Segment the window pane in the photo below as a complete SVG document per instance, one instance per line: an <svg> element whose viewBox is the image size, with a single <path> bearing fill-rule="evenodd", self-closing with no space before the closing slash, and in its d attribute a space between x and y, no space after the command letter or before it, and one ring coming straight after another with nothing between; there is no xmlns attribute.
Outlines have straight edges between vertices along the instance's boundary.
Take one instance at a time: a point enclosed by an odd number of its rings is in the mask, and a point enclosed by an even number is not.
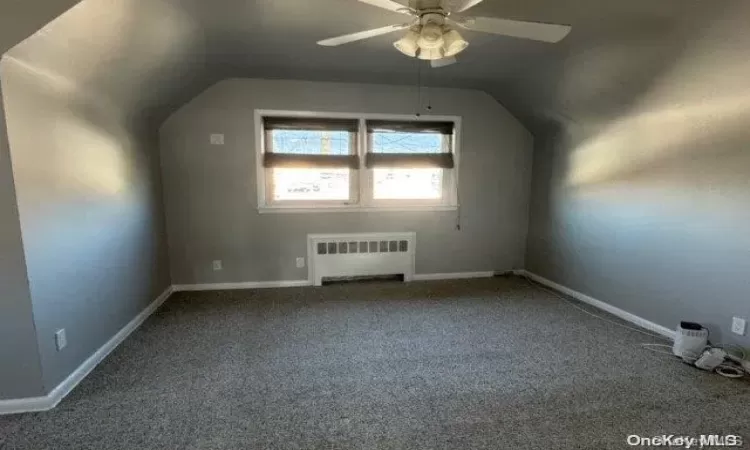
<svg viewBox="0 0 750 450"><path fill-rule="evenodd" d="M350 133L345 131L296 130L272 130L272 151L278 153L305 154L313 154L346 155L350 154Z"/></svg>
<svg viewBox="0 0 750 450"><path fill-rule="evenodd" d="M372 152L377 153L439 153L443 151L443 135L438 133L419 133L397 132L372 132Z"/></svg>
<svg viewBox="0 0 750 450"><path fill-rule="evenodd" d="M373 169L373 198L378 199L442 199L442 187L443 169L435 168L403 169L383 169Z"/></svg>
<svg viewBox="0 0 750 450"><path fill-rule="evenodd" d="M274 188L273 199L278 201L301 200L348 200L350 196L350 186L349 169L317 169L277 168L272 170Z"/></svg>

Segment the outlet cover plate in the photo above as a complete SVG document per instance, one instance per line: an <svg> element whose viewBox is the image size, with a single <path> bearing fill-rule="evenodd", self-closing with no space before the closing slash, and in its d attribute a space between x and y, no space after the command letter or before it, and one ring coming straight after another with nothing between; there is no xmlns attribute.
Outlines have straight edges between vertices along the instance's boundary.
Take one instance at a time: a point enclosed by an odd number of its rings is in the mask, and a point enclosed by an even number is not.
<svg viewBox="0 0 750 450"><path fill-rule="evenodd" d="M67 345L66 331L65 329L61 329L55 332L55 341L57 350L60 351L66 347Z"/></svg>
<svg viewBox="0 0 750 450"><path fill-rule="evenodd" d="M223 268L222 260L214 260L212 263L213 270L216 271L221 271Z"/></svg>
<svg viewBox="0 0 750 450"><path fill-rule="evenodd" d="M305 266L305 258L303 257L297 257L296 260L296 267L299 268L304 268Z"/></svg>
<svg viewBox="0 0 750 450"><path fill-rule="evenodd" d="M224 134L220 134L216 133L217 134L211 134L210 137L210 141L211 145L224 145Z"/></svg>
<svg viewBox="0 0 750 450"><path fill-rule="evenodd" d="M732 323L732 332L736 334L744 336L746 331L746 320L742 318L738 317L734 317Z"/></svg>

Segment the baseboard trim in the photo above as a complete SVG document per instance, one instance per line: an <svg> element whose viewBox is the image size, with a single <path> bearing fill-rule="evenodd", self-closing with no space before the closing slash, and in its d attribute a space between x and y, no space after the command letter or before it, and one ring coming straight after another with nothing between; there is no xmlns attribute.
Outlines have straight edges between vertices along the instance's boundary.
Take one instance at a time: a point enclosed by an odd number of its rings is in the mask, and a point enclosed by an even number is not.
<svg viewBox="0 0 750 450"><path fill-rule="evenodd" d="M418 274L413 274L413 281L423 281L442 280L459 279L482 278L489 278L495 276L495 272L491 271L487 271L483 272L466 272L444 273Z"/></svg>
<svg viewBox="0 0 750 450"><path fill-rule="evenodd" d="M554 290L574 298L580 301L614 315L626 321L670 339L674 340L674 330L665 327L619 308L600 300L594 298L554 282L532 272L525 270L518 270L513 272L519 276L523 276L542 285L546 286Z"/></svg>
<svg viewBox="0 0 750 450"><path fill-rule="evenodd" d="M312 284L309 280L282 280L278 281L246 282L222 283L190 284L173 285L175 292L184 291L201 291L224 290L254 289L267 288L295 287L308 286Z"/></svg>
<svg viewBox="0 0 750 450"><path fill-rule="evenodd" d="M64 398L101 362L134 331L154 312L160 307L175 290L170 286L117 333L85 361L72 373L48 394L44 396L7 400L0 400L0 415L44 411L54 408Z"/></svg>
<svg viewBox="0 0 750 450"><path fill-rule="evenodd" d="M55 402L48 396L38 396L18 399L0 400L0 416L4 415L21 413L45 411L53 408L59 401Z"/></svg>
<svg viewBox="0 0 750 450"><path fill-rule="evenodd" d="M223 283L175 285L169 287L147 307L85 361L70 375L46 396L33 397L20 399L0 400L0 415L44 411L54 408L67 395L102 361L150 316L173 292L267 288L311 286L310 280L283 280L281 281ZM675 331L559 284L526 270L515 270L514 273L519 276L524 276L536 282L614 315L622 319L673 340ZM470 272L414 274L413 281L423 281L480 278L494 277L495 272L488 271L484 272Z"/></svg>
<svg viewBox="0 0 750 450"><path fill-rule="evenodd" d="M250 289L278 288L311 286L314 284L308 280L281 280L277 281L243 282L221 283L183 284L174 285L173 287L175 292L190 291L235 290ZM495 272L488 271L486 272L468 272L446 273L417 274L413 275L412 281L444 280L453 279L482 278L494 277Z"/></svg>

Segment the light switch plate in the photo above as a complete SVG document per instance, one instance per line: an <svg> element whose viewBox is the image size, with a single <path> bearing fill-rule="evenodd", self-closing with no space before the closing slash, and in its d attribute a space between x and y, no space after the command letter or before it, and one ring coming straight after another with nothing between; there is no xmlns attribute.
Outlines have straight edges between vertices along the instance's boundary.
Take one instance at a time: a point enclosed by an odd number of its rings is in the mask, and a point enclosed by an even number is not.
<svg viewBox="0 0 750 450"><path fill-rule="evenodd" d="M296 260L296 267L299 268L304 268L305 266L305 258L303 257L297 257Z"/></svg>
<svg viewBox="0 0 750 450"><path fill-rule="evenodd" d="M743 335L744 337L746 330L746 320L742 318L738 317L733 317L732 326L732 332L739 335Z"/></svg>
<svg viewBox="0 0 750 450"><path fill-rule="evenodd" d="M211 134L210 137L210 143L213 145L224 145L224 134Z"/></svg>

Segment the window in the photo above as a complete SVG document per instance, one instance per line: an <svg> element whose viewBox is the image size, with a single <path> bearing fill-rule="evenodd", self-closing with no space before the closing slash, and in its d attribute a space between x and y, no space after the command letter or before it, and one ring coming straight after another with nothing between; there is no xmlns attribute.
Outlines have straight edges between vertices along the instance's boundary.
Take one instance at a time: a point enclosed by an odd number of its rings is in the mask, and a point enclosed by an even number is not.
<svg viewBox="0 0 750 450"><path fill-rule="evenodd" d="M266 204L271 205L306 206L312 204L343 205L354 203L356 191L356 173L359 166L356 135L359 124L357 120L347 119L314 119L267 117L263 120L265 147L263 164L266 169Z"/></svg>
<svg viewBox="0 0 750 450"><path fill-rule="evenodd" d="M261 210L291 211L327 208L350 210L398 208L402 209L451 209L456 207L456 140L457 118L416 120L412 117L336 115L330 117L325 115L256 111L259 141L258 154L259 206Z"/></svg>
<svg viewBox="0 0 750 450"><path fill-rule="evenodd" d="M372 172L372 203L383 203L387 201L392 204L409 200L413 203L432 204L441 204L445 198L450 198L448 170L453 168L453 155L451 150L454 124L450 122L367 121L368 151L366 165Z"/></svg>

